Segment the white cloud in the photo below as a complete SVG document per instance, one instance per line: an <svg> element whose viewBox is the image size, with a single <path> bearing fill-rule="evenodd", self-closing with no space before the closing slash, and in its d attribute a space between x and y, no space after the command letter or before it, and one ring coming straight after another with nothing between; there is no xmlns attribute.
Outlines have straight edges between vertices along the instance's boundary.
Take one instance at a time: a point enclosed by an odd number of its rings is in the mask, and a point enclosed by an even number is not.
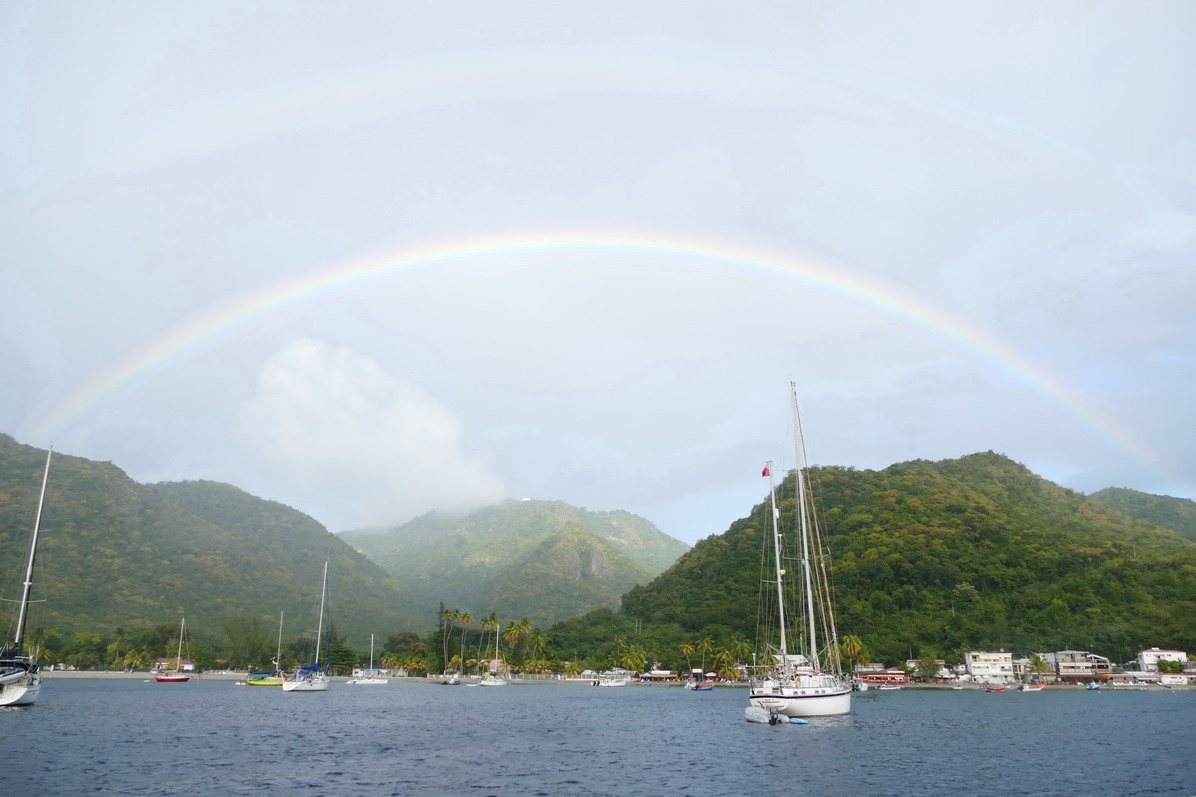
<svg viewBox="0 0 1196 797"><path fill-rule="evenodd" d="M481 456L467 450L466 432L460 420L421 387L384 370L375 360L351 350L310 339L300 339L279 350L262 368L256 393L242 408L241 428L249 444L277 467L285 469L297 493L319 491L324 515L320 518L334 529L399 522L431 510L475 507L501 499L505 489Z"/></svg>

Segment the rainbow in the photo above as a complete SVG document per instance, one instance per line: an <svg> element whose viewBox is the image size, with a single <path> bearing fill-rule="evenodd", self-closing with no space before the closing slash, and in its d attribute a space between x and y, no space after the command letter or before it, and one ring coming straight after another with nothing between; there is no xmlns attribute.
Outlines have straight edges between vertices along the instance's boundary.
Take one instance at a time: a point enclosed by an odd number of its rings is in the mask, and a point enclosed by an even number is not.
<svg viewBox="0 0 1196 797"><path fill-rule="evenodd" d="M562 230L503 233L430 244L339 261L224 302L186 319L121 357L31 424L32 439L50 439L109 397L180 356L279 311L378 280L428 270L473 264L479 267L511 255L588 253L612 256L652 257L681 262L686 269L808 286L898 320L983 358L1040 392L1072 416L1157 473L1157 457L1130 432L1061 381L1001 341L898 286L838 265L734 242L684 235L620 231Z"/></svg>

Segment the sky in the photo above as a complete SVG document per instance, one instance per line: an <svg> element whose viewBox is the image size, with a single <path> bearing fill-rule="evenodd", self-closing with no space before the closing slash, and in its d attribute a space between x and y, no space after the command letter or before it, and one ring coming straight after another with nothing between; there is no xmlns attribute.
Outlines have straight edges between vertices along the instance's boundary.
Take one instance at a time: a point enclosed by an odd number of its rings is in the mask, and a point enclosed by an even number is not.
<svg viewBox="0 0 1196 797"><path fill-rule="evenodd" d="M1196 499L1196 101L1196 5L1188 2L649 2L56 2L9 1L0 8L0 430L24 443L116 464L139 482L214 479L304 511L334 531L399 524L431 510L460 511L508 498L559 500L592 510L630 510L688 544L723 531L768 495L763 462L794 466L789 383L796 384L810 463L870 469L996 450L1061 486L1086 493L1110 486Z"/></svg>

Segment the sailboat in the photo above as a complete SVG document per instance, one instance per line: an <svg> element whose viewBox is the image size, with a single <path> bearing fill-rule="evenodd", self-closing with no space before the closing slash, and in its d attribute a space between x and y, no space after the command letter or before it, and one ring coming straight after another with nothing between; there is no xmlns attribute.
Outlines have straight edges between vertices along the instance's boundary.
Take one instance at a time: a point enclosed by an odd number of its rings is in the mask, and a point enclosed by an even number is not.
<svg viewBox="0 0 1196 797"><path fill-rule="evenodd" d="M320 666L320 648L322 639L327 590L327 578L328 564L326 560L324 568L314 662L310 665L303 665L293 674L284 681L282 685L284 692L320 692L328 690L330 682L330 649L327 652L329 663L322 672Z"/></svg>
<svg viewBox="0 0 1196 797"><path fill-rule="evenodd" d="M481 679L478 685L495 687L509 685L510 682L508 678L496 671L490 671ZM501 624L496 624L495 643L495 667L500 666L499 641L501 637Z"/></svg>
<svg viewBox="0 0 1196 797"><path fill-rule="evenodd" d="M12 643L0 646L0 707L33 705L39 695L42 682L39 666L34 655L26 655L23 651L25 629L40 527L52 451L48 449L28 560L19 603L16 630Z"/></svg>
<svg viewBox="0 0 1196 797"><path fill-rule="evenodd" d="M244 684L254 686L282 686L284 679L281 668L281 644L284 612L280 611L280 620L276 656L273 661L276 669L272 672L258 672L248 676Z"/></svg>
<svg viewBox="0 0 1196 797"><path fill-rule="evenodd" d="M796 499L795 527L788 542L782 534L771 460L766 464L762 475L769 477L773 560L770 573L765 574L761 589L762 611L776 627L764 636L772 663L754 670L749 685L749 712L763 712L790 718L842 715L850 712L852 686L848 677L843 673L838 653L839 646L820 531L810 501L804 440L797 403L796 386L791 382L792 407L797 465L794 472ZM786 580L786 564L795 560L800 569L791 587ZM826 643L825 648L819 645L820 631ZM791 620L797 628L788 627Z"/></svg>
<svg viewBox="0 0 1196 797"><path fill-rule="evenodd" d="M374 650L374 639L375 635L371 633L369 667L363 676L350 679L346 683L350 685L383 684L388 684L388 678L379 676L373 666Z"/></svg>
<svg viewBox="0 0 1196 797"><path fill-rule="evenodd" d="M184 683L190 680L191 674L183 671L182 651L185 632L185 618L181 618L177 652L175 662L175 670L159 670L155 677L156 682L167 683Z"/></svg>

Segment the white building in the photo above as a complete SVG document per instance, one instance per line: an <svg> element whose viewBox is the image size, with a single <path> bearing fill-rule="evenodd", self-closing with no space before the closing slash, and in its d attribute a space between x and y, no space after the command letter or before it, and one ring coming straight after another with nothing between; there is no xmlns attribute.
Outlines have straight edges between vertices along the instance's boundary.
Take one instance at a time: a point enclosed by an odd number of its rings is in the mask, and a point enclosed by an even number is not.
<svg viewBox="0 0 1196 797"><path fill-rule="evenodd" d="M1138 660L1140 670L1148 672L1159 672L1158 661L1186 662L1188 658L1186 652L1182 651L1161 649L1157 647L1153 647L1140 652Z"/></svg>
<svg viewBox="0 0 1196 797"><path fill-rule="evenodd" d="M1012 654L1004 651L994 652L985 652L973 651L966 654L965 663L968 673L973 681L988 682L1007 682L1011 680L1013 675L1013 659Z"/></svg>

